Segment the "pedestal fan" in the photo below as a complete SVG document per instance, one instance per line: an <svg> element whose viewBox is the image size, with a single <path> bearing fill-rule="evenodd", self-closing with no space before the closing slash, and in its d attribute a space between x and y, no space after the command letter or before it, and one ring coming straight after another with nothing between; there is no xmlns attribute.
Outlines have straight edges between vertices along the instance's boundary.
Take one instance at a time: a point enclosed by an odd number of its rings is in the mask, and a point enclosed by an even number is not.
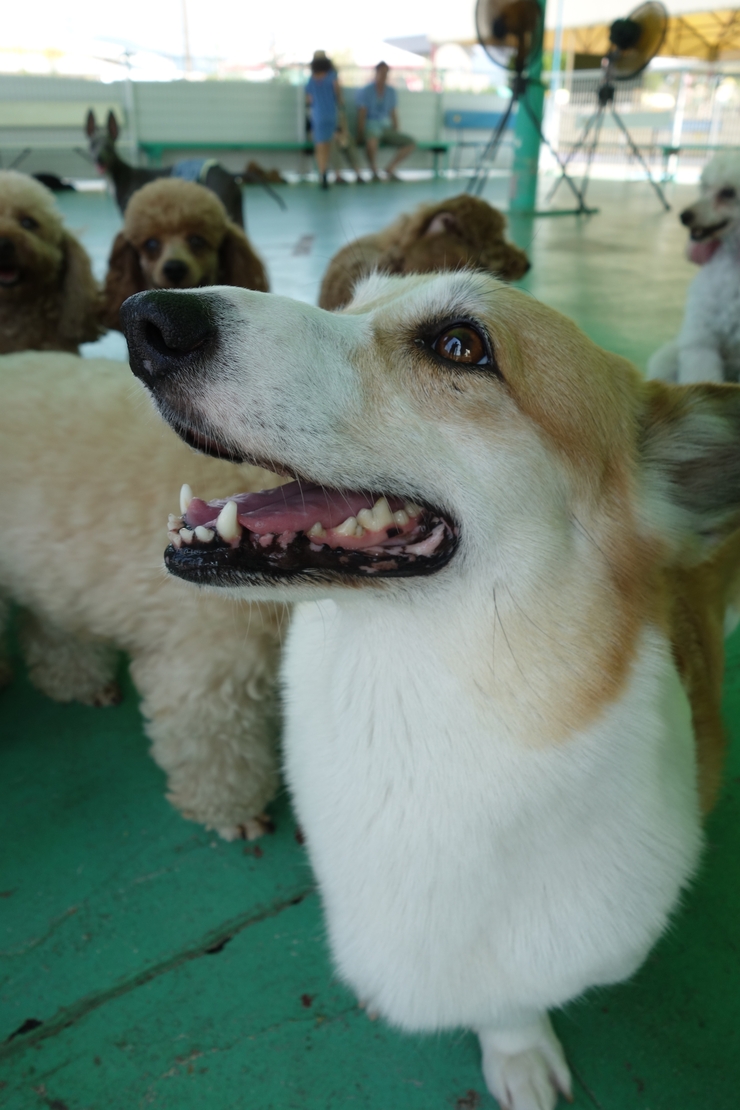
<svg viewBox="0 0 740 1110"><path fill-rule="evenodd" d="M528 102L527 90L531 80L529 70L532 59L540 50L543 28L543 12L537 0L477 0L475 16L478 39L483 49L494 64L513 72L510 79L511 96L506 109L480 157L467 191L480 197L515 106L526 112L541 141L547 145L561 169L561 180L565 180L573 193L577 203L576 213L588 212L582 192L567 173L567 164L563 163L542 130L540 121Z"/></svg>
<svg viewBox="0 0 740 1110"><path fill-rule="evenodd" d="M616 82L630 80L643 71L661 48L668 26L668 12L660 0L649 0L636 8L628 17L614 21L609 28L609 47L601 62L603 77L597 93L597 109L586 123L579 139L561 167L561 174L548 196L548 200L552 198L561 182L569 179L566 170L572 159L590 140L584 174L580 188L581 196L585 198L589 182L592 163L607 110L626 139L631 152L638 160L665 210L669 210L670 206L660 186L652 176L650 169L630 134L624 120L615 108Z"/></svg>

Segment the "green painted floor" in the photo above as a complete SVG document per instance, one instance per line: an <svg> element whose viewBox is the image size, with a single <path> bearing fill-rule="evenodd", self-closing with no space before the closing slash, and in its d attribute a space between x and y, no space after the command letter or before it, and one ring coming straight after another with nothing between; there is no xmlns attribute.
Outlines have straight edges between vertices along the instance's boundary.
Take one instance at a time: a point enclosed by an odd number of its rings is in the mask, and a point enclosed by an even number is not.
<svg viewBox="0 0 740 1110"><path fill-rule="evenodd" d="M0 695L0 1103L3 1110L293 1110L492 1110L495 1102L484 1092L475 1039L467 1033L412 1039L370 1021L331 974L317 896L286 798L273 807L278 830L255 845L225 844L174 813L163 798L164 778L149 758L131 686L120 708L100 710L54 704L34 692L20 669L15 683ZM669 932L635 980L572 1005L555 1019L576 1077L576 1107L606 1110L738 1110L740 1093L740 632L729 645L725 709L734 737L724 796L710 823L703 871ZM589 221L567 217L518 222L512 233L530 252L534 267L523 284L532 294L572 315L596 340L643 363L653 348L676 331L691 267L682 260L683 233L673 213L664 215L645 186L595 182L592 197L603 210ZM258 190L248 192L249 232L268 262L275 291L314 301L325 261L344 240L378 226L422 199L457 192L454 181L318 191L306 185L285 189L286 214ZM78 229L101 271L119 217L107 195L78 194L61 199L70 226ZM505 181L492 182L489 199L504 201ZM116 337L108 337L98 348L121 354ZM672 197L679 206L692 192L676 188Z"/></svg>

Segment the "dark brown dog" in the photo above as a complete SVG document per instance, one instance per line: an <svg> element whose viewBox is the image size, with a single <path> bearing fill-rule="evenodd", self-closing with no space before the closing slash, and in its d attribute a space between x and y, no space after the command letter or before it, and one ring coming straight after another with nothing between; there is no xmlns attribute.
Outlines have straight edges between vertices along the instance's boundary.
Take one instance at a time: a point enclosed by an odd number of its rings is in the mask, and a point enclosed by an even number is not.
<svg viewBox="0 0 740 1110"><path fill-rule="evenodd" d="M80 343L97 340L102 331L99 319L101 305L100 289L93 276L89 258L80 243L64 227L52 193L30 176L13 171L0 171L0 354L31 349L76 352Z"/></svg>
<svg viewBox="0 0 740 1110"><path fill-rule="evenodd" d="M509 281L518 280L530 267L525 253L505 239L506 219L499 211L480 199L464 194L433 205L425 205L412 214L404 215L380 232L357 239L341 249L332 259L323 279L319 299L319 306L332 311L347 304L358 281L375 270L388 273L418 273L465 268L483 269Z"/></svg>
<svg viewBox="0 0 740 1110"><path fill-rule="evenodd" d="M252 248L243 231L229 220L222 202L204 186L174 178L163 178L145 185L134 193L126 209L123 230L117 235L112 248L105 284L105 321L107 326L120 330L119 310L125 300L137 292L153 289L183 289L218 284L232 285L267 292L269 288L265 267Z"/></svg>

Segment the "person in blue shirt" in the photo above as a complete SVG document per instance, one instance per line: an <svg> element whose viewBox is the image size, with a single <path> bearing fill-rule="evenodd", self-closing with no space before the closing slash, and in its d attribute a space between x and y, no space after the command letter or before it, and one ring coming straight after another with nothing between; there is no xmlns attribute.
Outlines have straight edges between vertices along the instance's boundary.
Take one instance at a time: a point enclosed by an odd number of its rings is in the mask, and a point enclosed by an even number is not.
<svg viewBox="0 0 740 1110"><path fill-rule="evenodd" d="M385 169L386 179L399 180L395 172L396 167L411 153L415 145L414 139L399 130L396 90L387 84L389 68L385 62L378 62L375 81L356 92L357 118L357 143L366 146L367 157L375 182L380 180L377 167L377 153L380 146L389 146L397 151Z"/></svg>
<svg viewBox="0 0 740 1110"><path fill-rule="evenodd" d="M341 91L338 81L338 76L331 61L323 51L316 51L311 63L311 75L305 90L311 126L316 161L319 173L321 189L328 189L327 172L330 160L332 140L339 124L339 110L342 104Z"/></svg>

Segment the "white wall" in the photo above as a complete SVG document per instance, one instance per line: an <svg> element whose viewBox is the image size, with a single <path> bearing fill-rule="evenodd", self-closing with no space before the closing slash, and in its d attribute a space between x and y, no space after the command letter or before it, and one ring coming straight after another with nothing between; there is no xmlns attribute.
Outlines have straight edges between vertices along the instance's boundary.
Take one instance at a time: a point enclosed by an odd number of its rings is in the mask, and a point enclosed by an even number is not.
<svg viewBox="0 0 740 1110"><path fill-rule="evenodd" d="M6 124L0 127L0 157L7 168L24 149L31 148L19 167L29 172L47 171L70 177L92 177L95 171L83 155L87 145L83 130L85 105L117 104L124 124L121 137L121 153L131 157L135 140L154 142L299 142L304 138L303 89L280 82L255 83L239 81L222 81L151 83L104 83L82 79L0 75L0 99ZM447 109L470 108L487 111L501 110L506 102L492 94L413 92L399 89L400 126L420 141L454 138L454 133L443 130L443 115ZM6 125L13 117L12 102L58 103L61 99L80 106L80 125L53 128ZM300 155L260 152L248 155L266 164L297 170L306 168L307 162ZM222 153L219 159L236 171L245 165L244 152ZM407 165L429 166L429 155L420 151ZM183 151L164 154L165 165L183 155ZM354 89L345 89L347 100L353 99Z"/></svg>

